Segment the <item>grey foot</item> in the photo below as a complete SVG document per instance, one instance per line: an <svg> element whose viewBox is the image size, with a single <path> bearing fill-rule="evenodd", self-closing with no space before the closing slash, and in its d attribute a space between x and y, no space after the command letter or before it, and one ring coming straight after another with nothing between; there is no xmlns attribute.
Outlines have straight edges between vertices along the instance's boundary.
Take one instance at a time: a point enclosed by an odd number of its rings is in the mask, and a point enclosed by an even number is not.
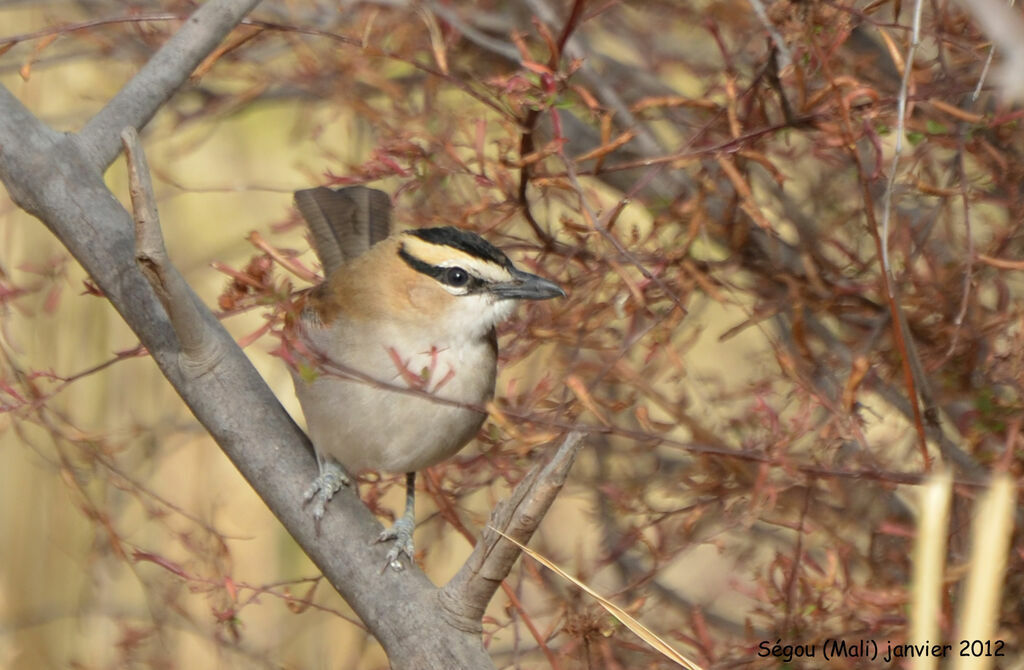
<svg viewBox="0 0 1024 670"><path fill-rule="evenodd" d="M312 500L312 512L314 521L319 522L325 514L326 506L333 496L341 487L350 485L351 481L340 465L332 461L327 461L321 467L320 472L304 493L304 500L307 504Z"/></svg>
<svg viewBox="0 0 1024 670"><path fill-rule="evenodd" d="M390 541L394 542L386 556L386 566L390 566L394 571L400 571L404 568L399 556L404 553L412 563L414 551L413 536L415 521L411 517L403 516L390 528L381 532L377 539L377 543Z"/></svg>

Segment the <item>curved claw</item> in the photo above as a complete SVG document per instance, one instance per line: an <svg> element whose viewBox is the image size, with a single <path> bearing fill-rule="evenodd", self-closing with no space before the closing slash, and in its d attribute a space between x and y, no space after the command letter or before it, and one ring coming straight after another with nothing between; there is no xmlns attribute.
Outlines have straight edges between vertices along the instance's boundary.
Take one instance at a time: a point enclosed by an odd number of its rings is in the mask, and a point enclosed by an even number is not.
<svg viewBox="0 0 1024 670"><path fill-rule="evenodd" d="M377 543L391 541L393 545L386 554L385 567L390 566L392 570L401 571L404 567L400 559L401 554L405 553L411 564L414 554L413 534L415 523L412 518L403 516L391 527L381 532L376 541Z"/></svg>
<svg viewBox="0 0 1024 670"><path fill-rule="evenodd" d="M351 480L340 465L332 461L328 461L321 466L321 471L304 493L304 500L307 504L312 500L312 513L314 520L318 522L325 514L327 505L335 493L343 486L351 485Z"/></svg>

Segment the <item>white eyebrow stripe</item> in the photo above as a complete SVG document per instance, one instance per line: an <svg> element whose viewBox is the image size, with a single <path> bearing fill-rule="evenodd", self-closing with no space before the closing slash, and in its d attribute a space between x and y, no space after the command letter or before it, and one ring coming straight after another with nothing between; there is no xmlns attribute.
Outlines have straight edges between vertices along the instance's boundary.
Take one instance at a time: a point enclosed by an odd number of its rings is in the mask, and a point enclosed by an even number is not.
<svg viewBox="0 0 1024 670"><path fill-rule="evenodd" d="M489 282L506 282L512 279L511 273L504 267L491 261L469 254L462 250L443 244L437 244L423 240L408 233L403 240L403 247L409 255L426 264L435 267L461 267L480 279Z"/></svg>

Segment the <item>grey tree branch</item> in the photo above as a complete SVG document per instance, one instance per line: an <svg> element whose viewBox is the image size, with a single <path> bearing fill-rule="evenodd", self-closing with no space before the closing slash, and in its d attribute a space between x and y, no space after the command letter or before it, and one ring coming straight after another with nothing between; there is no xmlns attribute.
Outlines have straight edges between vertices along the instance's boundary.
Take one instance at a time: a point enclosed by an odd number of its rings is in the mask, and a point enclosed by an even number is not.
<svg viewBox="0 0 1024 670"><path fill-rule="evenodd" d="M41 123L5 88L0 85L0 176L15 203L41 220L78 260L136 334L189 408L293 537L382 644L395 670L481 670L494 667L481 641L479 617L475 626L452 625L450 596L440 600L439 591L418 569L380 574L386 548L373 542L383 528L352 491L339 491L317 532L301 494L317 472L311 446L236 343L173 267L166 253L151 194L146 195L144 160L134 145L136 132L128 130L125 139L130 147L136 224L105 185L102 172L117 153L123 126L144 123L180 84L207 50L211 50L255 2L209 0L188 20L183 28L79 135L56 133ZM536 525L547 506L529 502L536 497L557 492L572 460L564 447L552 462L519 489L535 517L511 516L523 528ZM484 595L479 585L472 588L474 611L482 612L496 584ZM496 564L492 559L481 562L484 569ZM504 560L506 574L513 558ZM480 572L493 577L497 569Z"/></svg>
<svg viewBox="0 0 1024 670"><path fill-rule="evenodd" d="M497 529L523 544L527 543L563 485L582 444L583 433L571 433L564 440L548 463L536 465L517 486L510 496L495 507L487 525L470 556L460 570L440 592L440 599L453 625L465 630L478 630L485 608L500 584L507 576L522 550L505 540L492 529Z"/></svg>
<svg viewBox="0 0 1024 670"><path fill-rule="evenodd" d="M61 240L132 328L186 404L293 537L376 636L398 670L493 667L478 634L470 634L448 625L436 597L437 590L419 570L380 574L385 549L373 542L383 527L351 491L338 492L318 534L308 510L303 507L302 492L317 470L308 439L295 424L229 334L186 285L180 299L193 302L202 334L221 354L197 367L186 354L169 317L135 261L135 242L131 217L108 190L95 163L85 154L74 136L57 134L42 126L5 88L0 87L0 175L15 202L38 218Z"/></svg>
<svg viewBox="0 0 1024 670"><path fill-rule="evenodd" d="M83 128L78 135L84 154L103 172L121 151L119 134L126 126L142 129L157 111L235 26L258 4L261 0L221 0L203 3L168 41L140 70Z"/></svg>

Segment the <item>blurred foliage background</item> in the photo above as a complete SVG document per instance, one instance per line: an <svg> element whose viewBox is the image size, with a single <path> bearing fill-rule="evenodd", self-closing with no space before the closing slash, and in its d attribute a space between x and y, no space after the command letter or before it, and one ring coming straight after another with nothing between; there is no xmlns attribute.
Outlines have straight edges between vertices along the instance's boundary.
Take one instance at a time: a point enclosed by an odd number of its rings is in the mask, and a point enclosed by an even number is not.
<svg viewBox="0 0 1024 670"><path fill-rule="evenodd" d="M909 643L911 550L919 513L917 490L928 471L949 467L956 475L942 595L935 616L942 640L956 641L976 498L992 471L1021 476L1024 375L1021 114L984 80L990 45L955 4L925 2L920 43L906 83L905 138L893 172L912 7L885 0L665 2L294 2L264 3L166 106L143 134L170 254L207 305L216 306L284 405L302 422L284 364L272 355L285 296L309 285L283 266L317 267L290 201L293 189L365 182L392 193L400 226L455 225L478 230L523 265L560 281L571 298L522 307L501 332L502 366L495 411L473 446L427 474L417 536L423 568L436 584L454 575L491 508L566 429L588 429L587 448L532 547L601 591L707 667L778 666L780 658L759 656L760 642L821 645L828 638ZM0 207L0 667L73 667L386 668L381 651L188 413L119 319L60 245L4 195ZM0 82L55 129L75 131L131 77L194 8L189 2L80 1L0 4ZM674 668L573 588L524 558L489 609L484 636L500 668ZM1024 546L1015 532L993 624L1005 668L1021 650ZM360 493L384 517L401 508L398 479L368 477ZM123 161L108 172L108 184L127 202ZM853 656L831 661L829 667L877 667ZM892 265L886 274L879 259L885 242ZM785 667L823 667L796 657Z"/></svg>

